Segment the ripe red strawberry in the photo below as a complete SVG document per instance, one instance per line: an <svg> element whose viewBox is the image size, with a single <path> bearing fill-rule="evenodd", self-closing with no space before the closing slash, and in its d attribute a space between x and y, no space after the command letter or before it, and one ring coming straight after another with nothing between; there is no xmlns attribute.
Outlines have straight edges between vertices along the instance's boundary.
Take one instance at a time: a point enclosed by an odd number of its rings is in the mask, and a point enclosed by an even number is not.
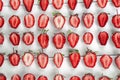
<svg viewBox="0 0 120 80"><path fill-rule="evenodd" d="M98 79L100 80L112 80L110 78L106 76L103 76Z"/></svg>
<svg viewBox="0 0 120 80"><path fill-rule="evenodd" d="M92 74L88 73L89 74L85 74L82 78L82 80L95 80L95 78Z"/></svg>
<svg viewBox="0 0 120 80"><path fill-rule="evenodd" d="M116 14L118 15L114 15L112 18L112 22L115 28L120 28L120 14Z"/></svg>
<svg viewBox="0 0 120 80"><path fill-rule="evenodd" d="M5 75L1 73L0 74L0 80L7 80Z"/></svg>
<svg viewBox="0 0 120 80"><path fill-rule="evenodd" d="M72 27L77 28L78 27L80 23L80 19L76 13L75 15L71 15L69 19L69 22Z"/></svg>
<svg viewBox="0 0 120 80"><path fill-rule="evenodd" d="M20 61L20 55L16 52L18 51L14 52L13 53L9 55L9 62L10 62L12 66L18 66Z"/></svg>
<svg viewBox="0 0 120 80"><path fill-rule="evenodd" d="M37 57L37 61L39 66L43 69L46 68L46 67L48 63L48 55L44 53L40 53Z"/></svg>
<svg viewBox="0 0 120 80"><path fill-rule="evenodd" d="M104 8L106 7L108 0L97 0L97 5L98 3L99 7Z"/></svg>
<svg viewBox="0 0 120 80"><path fill-rule="evenodd" d="M101 65L102 65L104 69L108 69L110 66L112 62L112 58L108 55L104 54L105 55L102 55L100 59Z"/></svg>
<svg viewBox="0 0 120 80"><path fill-rule="evenodd" d="M54 80L64 80L64 78L62 74L56 74L54 78Z"/></svg>
<svg viewBox="0 0 120 80"><path fill-rule="evenodd" d="M63 33L56 33L53 38L53 42L55 47L58 49L62 49L66 41L66 39Z"/></svg>
<svg viewBox="0 0 120 80"><path fill-rule="evenodd" d="M33 54L29 52L25 52L23 56L22 55L22 60L24 64L24 65L28 67L31 66L32 62L33 64L34 59L34 55Z"/></svg>
<svg viewBox="0 0 120 80"><path fill-rule="evenodd" d="M36 80L34 75L30 73L28 73L24 75L23 80Z"/></svg>
<svg viewBox="0 0 120 80"><path fill-rule="evenodd" d="M12 76L11 79L12 80L21 80L21 77L17 74L16 74Z"/></svg>
<svg viewBox="0 0 120 80"><path fill-rule="evenodd" d="M2 33L0 33L0 44L1 46L4 42L4 35L3 37Z"/></svg>
<svg viewBox="0 0 120 80"><path fill-rule="evenodd" d="M46 14L42 14L39 16L38 23L39 28L43 28L42 29L46 28L48 24L49 18Z"/></svg>
<svg viewBox="0 0 120 80"><path fill-rule="evenodd" d="M74 10L77 4L77 0L68 0L68 5L71 10Z"/></svg>
<svg viewBox="0 0 120 80"><path fill-rule="evenodd" d="M0 67L3 65L4 61L4 55L0 53Z"/></svg>
<svg viewBox="0 0 120 80"><path fill-rule="evenodd" d="M40 77L36 80L48 80L48 78L47 77L42 75L43 76L38 76Z"/></svg>
<svg viewBox="0 0 120 80"><path fill-rule="evenodd" d="M12 28L16 29L19 25L21 22L19 17L15 15L11 16L9 19L9 23Z"/></svg>
<svg viewBox="0 0 120 80"><path fill-rule="evenodd" d="M62 54L61 53L57 53L55 54L54 55L53 60L55 65L56 65L57 68L60 68L63 62L64 58Z"/></svg>
<svg viewBox="0 0 120 80"><path fill-rule="evenodd" d="M10 0L10 2L9 2L11 7L13 10L17 10L19 7L21 2L19 1L21 0Z"/></svg>
<svg viewBox="0 0 120 80"><path fill-rule="evenodd" d="M112 2L114 5L114 6L118 8L119 6L120 8L120 0L112 0Z"/></svg>
<svg viewBox="0 0 120 80"><path fill-rule="evenodd" d="M104 27L106 24L108 20L108 16L107 13L103 12L99 14L98 17L98 22L100 26L100 27Z"/></svg>
<svg viewBox="0 0 120 80"><path fill-rule="evenodd" d="M98 36L99 41L101 45L106 45L107 42L109 37L108 33L105 31L101 32L100 32Z"/></svg>
<svg viewBox="0 0 120 80"><path fill-rule="evenodd" d="M15 32L13 32L11 33L9 38L11 42L14 46L18 46L20 42L20 35L17 33Z"/></svg>
<svg viewBox="0 0 120 80"><path fill-rule="evenodd" d="M84 4L87 9L89 8L93 1L94 0L83 0Z"/></svg>
<svg viewBox="0 0 120 80"><path fill-rule="evenodd" d="M23 0L23 3L27 11L30 12L32 11L33 3L34 5L34 0Z"/></svg>
<svg viewBox="0 0 120 80"><path fill-rule="evenodd" d="M27 45L31 45L34 41L34 37L33 33L29 32L25 32L27 33L24 33L22 38L23 42Z"/></svg>
<svg viewBox="0 0 120 80"><path fill-rule="evenodd" d="M55 15L53 19L53 22L56 28L58 29L62 29L64 25L66 20L64 16L61 14L59 13Z"/></svg>
<svg viewBox="0 0 120 80"><path fill-rule="evenodd" d="M92 43L93 39L93 34L89 32L87 32L83 35L83 39L84 43L90 45Z"/></svg>
<svg viewBox="0 0 120 80"><path fill-rule="evenodd" d="M59 9L61 9L63 5L64 1L65 0L52 0L52 5L53 3L54 8Z"/></svg>
<svg viewBox="0 0 120 80"><path fill-rule="evenodd" d="M115 63L119 70L120 68L120 55L118 55L115 59Z"/></svg>
<svg viewBox="0 0 120 80"><path fill-rule="evenodd" d="M120 80L120 76L119 77L118 75L117 80Z"/></svg>
<svg viewBox="0 0 120 80"><path fill-rule="evenodd" d="M27 14L29 15L25 15L24 18L24 23L27 28L32 28L34 26L35 22L35 18L33 14Z"/></svg>
<svg viewBox="0 0 120 80"><path fill-rule="evenodd" d="M116 47L116 48L120 48L120 41L119 43L120 39L120 32L115 32L112 36L112 40L114 44Z"/></svg>
<svg viewBox="0 0 120 80"><path fill-rule="evenodd" d="M73 76L69 79L72 80L80 80L80 77L76 76Z"/></svg>
<svg viewBox="0 0 120 80"><path fill-rule="evenodd" d="M93 68L96 64L97 58L96 53L89 50L85 53L87 54L83 57L84 62L87 67Z"/></svg>
<svg viewBox="0 0 120 80"><path fill-rule="evenodd" d="M3 1L1 0L0 1L0 11L2 11L3 5Z"/></svg>
<svg viewBox="0 0 120 80"><path fill-rule="evenodd" d="M0 17L0 28L2 28L4 24L4 19L1 15Z"/></svg>
<svg viewBox="0 0 120 80"><path fill-rule="evenodd" d="M69 45L73 48L76 46L79 40L79 35L77 33L73 32L72 32L68 35L67 39L69 43Z"/></svg>
<svg viewBox="0 0 120 80"><path fill-rule="evenodd" d="M94 17L92 13L86 13L85 15L84 13L83 20L84 24L86 28L91 28L91 26L92 26L94 21Z"/></svg>
<svg viewBox="0 0 120 80"><path fill-rule="evenodd" d="M45 11L46 11L47 8L49 4L49 0L40 0L40 3L39 4L42 10Z"/></svg>

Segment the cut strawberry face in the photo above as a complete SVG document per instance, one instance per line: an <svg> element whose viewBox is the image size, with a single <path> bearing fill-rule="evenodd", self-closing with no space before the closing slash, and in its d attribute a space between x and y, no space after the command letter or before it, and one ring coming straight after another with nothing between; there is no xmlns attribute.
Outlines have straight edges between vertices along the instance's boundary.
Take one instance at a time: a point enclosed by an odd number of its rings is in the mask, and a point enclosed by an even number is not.
<svg viewBox="0 0 120 80"><path fill-rule="evenodd" d="M25 15L24 18L24 23L27 28L32 28L33 27L35 23L35 19L33 15L34 14L27 14L29 15Z"/></svg>
<svg viewBox="0 0 120 80"><path fill-rule="evenodd" d="M19 17L15 15L11 16L9 19L9 23L11 27L15 29L18 28L18 27L21 22Z"/></svg>
<svg viewBox="0 0 120 80"><path fill-rule="evenodd" d="M55 9L61 9L63 5L64 1L65 0L52 0L52 3Z"/></svg>
<svg viewBox="0 0 120 80"><path fill-rule="evenodd" d="M4 61L4 55L2 54L0 54L0 67L3 65Z"/></svg>
<svg viewBox="0 0 120 80"><path fill-rule="evenodd" d="M76 76L73 76L69 79L72 80L80 80L80 77Z"/></svg>
<svg viewBox="0 0 120 80"><path fill-rule="evenodd" d="M45 11L46 11L47 8L49 4L49 0L40 0L40 3L39 4L42 10Z"/></svg>
<svg viewBox="0 0 120 80"><path fill-rule="evenodd" d="M77 28L78 27L80 23L80 19L76 13L75 15L71 15L69 19L69 22L72 27Z"/></svg>
<svg viewBox="0 0 120 80"><path fill-rule="evenodd" d="M21 77L17 74L16 74L12 76L11 79L12 80L21 80Z"/></svg>
<svg viewBox="0 0 120 80"><path fill-rule="evenodd" d="M39 28L42 28L43 29L47 27L49 21L49 17L45 14L42 14L39 16L38 23Z"/></svg>
<svg viewBox="0 0 120 80"><path fill-rule="evenodd" d="M1 46L4 42L4 37L0 32L0 44Z"/></svg>
<svg viewBox="0 0 120 80"><path fill-rule="evenodd" d="M64 57L63 56L61 53L56 53L53 58L54 63L58 69L59 68L60 68L63 62Z"/></svg>
<svg viewBox="0 0 120 80"><path fill-rule="evenodd" d="M48 78L47 77L42 75L43 76L38 76L40 77L36 80L48 80Z"/></svg>
<svg viewBox="0 0 120 80"><path fill-rule="evenodd" d="M117 56L115 59L115 63L119 70L120 68L120 56Z"/></svg>
<svg viewBox="0 0 120 80"><path fill-rule="evenodd" d="M0 28L2 28L4 24L4 19L1 15L0 17Z"/></svg>
<svg viewBox="0 0 120 80"><path fill-rule="evenodd" d="M105 8L107 4L108 0L97 0L97 4L98 4L100 8Z"/></svg>
<svg viewBox="0 0 120 80"><path fill-rule="evenodd" d="M102 55L100 59L101 65L102 65L104 69L108 69L110 66L112 62L112 58L108 55L103 55L103 57Z"/></svg>
<svg viewBox="0 0 120 80"><path fill-rule="evenodd" d="M74 10L77 4L77 0L68 0L68 5L71 10Z"/></svg>
<svg viewBox="0 0 120 80"><path fill-rule="evenodd" d="M0 1L0 11L2 11L3 5L3 1L1 0Z"/></svg>
<svg viewBox="0 0 120 80"><path fill-rule="evenodd" d="M64 80L64 79L63 75L59 74L56 74L54 78L54 80Z"/></svg>
<svg viewBox="0 0 120 80"><path fill-rule="evenodd" d="M92 74L88 73L90 74L85 74L82 78L82 80L95 80L95 78Z"/></svg>
<svg viewBox="0 0 120 80"><path fill-rule="evenodd" d="M87 32L83 35L83 39L84 43L90 45L91 44L93 40L93 36L92 33L88 32Z"/></svg>
<svg viewBox="0 0 120 80"><path fill-rule="evenodd" d="M114 5L114 6L118 8L119 6L120 8L120 0L112 0L112 2Z"/></svg>
<svg viewBox="0 0 120 80"><path fill-rule="evenodd" d="M56 14L53 19L54 24L57 29L62 29L64 25L66 20L64 16L61 14Z"/></svg>
<svg viewBox="0 0 120 80"><path fill-rule="evenodd" d="M86 13L83 17L83 21L86 28L91 28L91 26L92 26L94 21L94 17L92 13Z"/></svg>
<svg viewBox="0 0 120 80"><path fill-rule="evenodd" d="M19 1L21 0L10 0L10 2L9 2L11 7L13 10L17 10L19 7L21 2Z"/></svg>
<svg viewBox="0 0 120 80"><path fill-rule="evenodd" d="M112 80L110 78L106 76L103 76L98 79L100 80Z"/></svg>
<svg viewBox="0 0 120 80"><path fill-rule="evenodd" d="M6 76L4 74L0 73L0 80L7 80Z"/></svg>
<svg viewBox="0 0 120 80"><path fill-rule="evenodd" d="M34 5L34 0L23 0L23 3L27 11L30 12L32 11L33 3Z"/></svg>
<svg viewBox="0 0 120 80"><path fill-rule="evenodd" d="M94 1L92 0L83 0L84 4L87 9L92 5L90 4Z"/></svg>
<svg viewBox="0 0 120 80"><path fill-rule="evenodd" d="M112 18L112 22L115 28L120 28L120 15L118 13L116 16L115 14Z"/></svg>
<svg viewBox="0 0 120 80"><path fill-rule="evenodd" d="M112 40L113 42L116 47L116 48L120 48L120 32L117 32L112 35Z"/></svg>
<svg viewBox="0 0 120 80"><path fill-rule="evenodd" d="M34 75L30 73L28 73L24 75L23 80L36 80Z"/></svg>
<svg viewBox="0 0 120 80"><path fill-rule="evenodd" d="M106 24L108 20L108 16L107 13L103 12L99 14L98 17L98 22L100 26L100 27L104 27Z"/></svg>

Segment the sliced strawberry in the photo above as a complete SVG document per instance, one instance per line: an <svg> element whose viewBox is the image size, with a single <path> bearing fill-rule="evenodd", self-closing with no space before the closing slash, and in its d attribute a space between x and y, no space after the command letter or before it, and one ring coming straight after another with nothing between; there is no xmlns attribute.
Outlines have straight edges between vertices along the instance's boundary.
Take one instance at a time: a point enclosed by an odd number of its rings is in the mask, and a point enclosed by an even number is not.
<svg viewBox="0 0 120 80"><path fill-rule="evenodd" d="M23 56L22 55L22 60L25 66L27 66L27 67L31 66L34 60L34 55L33 54L29 52L25 52Z"/></svg>
<svg viewBox="0 0 120 80"><path fill-rule="evenodd" d="M80 19L76 13L75 15L71 15L69 19L69 22L72 27L77 28L78 27L80 23Z"/></svg>
<svg viewBox="0 0 120 80"><path fill-rule="evenodd" d="M61 9L63 5L64 1L65 0L52 0L52 5L53 3L54 8L59 9Z"/></svg>
<svg viewBox="0 0 120 80"><path fill-rule="evenodd" d="M106 76L103 76L98 79L100 80L112 80L110 78Z"/></svg>
<svg viewBox="0 0 120 80"><path fill-rule="evenodd" d="M73 48L76 46L79 40L79 35L76 33L72 32L68 35L67 39L69 43L69 45Z"/></svg>
<svg viewBox="0 0 120 80"><path fill-rule="evenodd" d="M84 43L90 45L92 43L93 39L93 34L89 32L87 32L83 35L83 39Z"/></svg>
<svg viewBox="0 0 120 80"><path fill-rule="evenodd" d="M35 18L33 14L27 14L29 15L25 15L24 18L24 23L27 28L32 28L34 26L35 22Z"/></svg>
<svg viewBox="0 0 120 80"><path fill-rule="evenodd" d="M102 65L104 69L108 69L110 66L112 62L112 58L108 55L104 54L105 55L102 55L100 59L101 65Z"/></svg>
<svg viewBox="0 0 120 80"><path fill-rule="evenodd" d="M34 0L23 0L23 3L27 11L30 12L32 11L33 3L34 5Z"/></svg>
<svg viewBox="0 0 120 80"><path fill-rule="evenodd" d="M45 14L42 14L39 16L38 23L39 28L42 28L43 29L47 27L49 21L49 17Z"/></svg>
<svg viewBox="0 0 120 80"><path fill-rule="evenodd" d="M23 80L36 80L34 75L30 73L28 73L23 76Z"/></svg>
<svg viewBox="0 0 120 80"><path fill-rule="evenodd" d="M0 44L1 46L4 42L4 38L3 34L0 33Z"/></svg>
<svg viewBox="0 0 120 80"><path fill-rule="evenodd" d="M120 8L120 0L112 0L112 2L114 5L114 6L118 8L119 6Z"/></svg>
<svg viewBox="0 0 120 80"><path fill-rule="evenodd" d="M120 76L119 77L118 75L117 80L120 80Z"/></svg>
<svg viewBox="0 0 120 80"><path fill-rule="evenodd" d="M46 11L47 8L49 4L49 0L40 0L40 3L39 4L42 10L45 11Z"/></svg>
<svg viewBox="0 0 120 80"><path fill-rule="evenodd" d="M94 17L92 13L86 13L83 17L83 21L86 28L91 28L91 26L92 26L94 21Z"/></svg>
<svg viewBox="0 0 120 80"><path fill-rule="evenodd" d="M16 29L19 25L21 22L19 17L15 15L11 16L9 19L9 23L12 28Z"/></svg>
<svg viewBox="0 0 120 80"><path fill-rule="evenodd" d="M64 80L64 79L63 75L59 74L56 74L54 78L54 80Z"/></svg>
<svg viewBox="0 0 120 80"><path fill-rule="evenodd" d="M27 45L31 45L34 41L34 37L33 33L29 32L25 32L27 33L24 33L22 38L24 43Z"/></svg>
<svg viewBox="0 0 120 80"><path fill-rule="evenodd" d="M99 7L104 8L106 7L108 0L97 0L97 5L98 3Z"/></svg>
<svg viewBox="0 0 120 80"><path fill-rule="evenodd" d="M11 7L13 10L17 10L19 7L21 2L19 1L21 0L10 0L10 2L9 2Z"/></svg>
<svg viewBox="0 0 120 80"><path fill-rule="evenodd" d="M96 53L88 50L86 53L86 54L83 58L84 62L87 67L93 68L96 64L97 58Z"/></svg>
<svg viewBox="0 0 120 80"><path fill-rule="evenodd" d="M120 55L118 55L115 59L115 63L119 70L120 68Z"/></svg>
<svg viewBox="0 0 120 80"><path fill-rule="evenodd" d="M13 32L11 33L9 38L11 42L14 46L18 46L20 42L20 35L17 33L15 32Z"/></svg>
<svg viewBox="0 0 120 80"><path fill-rule="evenodd" d="M118 15L114 15L112 18L112 22L115 28L120 28L120 14L116 14Z"/></svg>
<svg viewBox="0 0 120 80"><path fill-rule="evenodd" d="M80 80L80 77L76 76L73 76L69 79L72 80Z"/></svg>
<svg viewBox="0 0 120 80"><path fill-rule="evenodd" d="M54 24L57 29L62 29L64 25L66 20L64 16L61 14L56 14L53 19Z"/></svg>
<svg viewBox="0 0 120 80"><path fill-rule="evenodd" d="M2 28L4 24L4 19L1 15L0 17L0 28Z"/></svg>
<svg viewBox="0 0 120 80"><path fill-rule="evenodd" d="M71 10L74 10L77 4L77 0L68 0L68 5Z"/></svg>
<svg viewBox="0 0 120 80"><path fill-rule="evenodd" d="M55 65L56 65L57 68L60 68L63 62L64 58L62 54L61 53L57 53L55 54L54 55L53 60Z"/></svg>
<svg viewBox="0 0 120 80"><path fill-rule="evenodd" d="M0 80L7 80L6 76L4 74L0 73Z"/></svg>
<svg viewBox="0 0 120 80"><path fill-rule="evenodd" d="M0 53L0 67L3 65L4 61L4 55Z"/></svg>
<svg viewBox="0 0 120 80"><path fill-rule="evenodd" d="M112 40L113 42L116 47L116 48L120 48L120 32L115 32L112 36Z"/></svg>
<svg viewBox="0 0 120 80"><path fill-rule="evenodd" d="M0 0L0 11L2 11L3 7L3 2L4 1Z"/></svg>
<svg viewBox="0 0 120 80"><path fill-rule="evenodd" d="M21 80L21 77L17 74L16 74L12 76L11 79L12 80Z"/></svg>
<svg viewBox="0 0 120 80"><path fill-rule="evenodd" d="M36 80L48 80L48 78L47 77L42 75L43 76L38 76L40 77Z"/></svg>
<svg viewBox="0 0 120 80"><path fill-rule="evenodd" d="M85 74L82 78L82 80L95 80L95 78L92 74L88 73L89 74Z"/></svg>
<svg viewBox="0 0 120 80"><path fill-rule="evenodd" d="M93 1L94 0L83 0L85 7L88 9L91 5Z"/></svg>
<svg viewBox="0 0 120 80"><path fill-rule="evenodd" d="M46 68L46 67L48 63L48 55L44 53L40 53L37 57L37 61L39 66L43 69Z"/></svg>
<svg viewBox="0 0 120 80"><path fill-rule="evenodd" d="M98 17L98 22L100 26L100 27L104 27L106 24L108 20L108 16L107 13L103 12L99 14Z"/></svg>
<svg viewBox="0 0 120 80"><path fill-rule="evenodd" d="M65 36L61 33L56 33L53 38L53 42L55 47L58 49L62 49L66 41L66 40Z"/></svg>

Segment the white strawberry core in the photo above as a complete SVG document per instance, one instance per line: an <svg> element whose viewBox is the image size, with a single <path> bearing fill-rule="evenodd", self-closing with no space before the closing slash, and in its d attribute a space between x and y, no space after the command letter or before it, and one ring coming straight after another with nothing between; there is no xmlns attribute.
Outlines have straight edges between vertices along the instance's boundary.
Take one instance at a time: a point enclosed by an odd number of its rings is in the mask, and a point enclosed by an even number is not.
<svg viewBox="0 0 120 80"><path fill-rule="evenodd" d="M55 80L64 80L62 76L63 75L56 75L55 78Z"/></svg>
<svg viewBox="0 0 120 80"><path fill-rule="evenodd" d="M79 21L78 17L74 16L72 16L70 21L72 25L72 26L77 27L79 22Z"/></svg>
<svg viewBox="0 0 120 80"><path fill-rule="evenodd" d="M55 63L59 68L61 65L61 63L63 58L60 53L56 53L58 54L55 54Z"/></svg>
<svg viewBox="0 0 120 80"><path fill-rule="evenodd" d="M16 34L12 34L11 37L11 38L14 44L15 42L15 44L18 43L18 36Z"/></svg>
<svg viewBox="0 0 120 80"><path fill-rule="evenodd" d="M48 16L44 14L42 14L39 18L38 22L40 27L46 27L48 23Z"/></svg>
<svg viewBox="0 0 120 80"><path fill-rule="evenodd" d="M11 0L11 3L16 10L19 5L18 3L20 2L17 0Z"/></svg>
<svg viewBox="0 0 120 80"><path fill-rule="evenodd" d="M63 4L62 1L63 0L53 0L54 2L54 4L56 8L61 8L62 4Z"/></svg>
<svg viewBox="0 0 120 80"><path fill-rule="evenodd" d="M34 23L34 16L33 18L32 14L27 15L25 16L25 20L27 27L32 27Z"/></svg>
<svg viewBox="0 0 120 80"><path fill-rule="evenodd" d="M109 0L98 0L99 5L102 7L103 7L107 4L105 3Z"/></svg>
<svg viewBox="0 0 120 80"><path fill-rule="evenodd" d="M31 33L26 33L24 36L24 40L26 44L29 44L33 42L33 35L32 37Z"/></svg>
<svg viewBox="0 0 120 80"><path fill-rule="evenodd" d="M90 14L86 14L84 18L84 22L87 27L91 27L93 23L93 16Z"/></svg>

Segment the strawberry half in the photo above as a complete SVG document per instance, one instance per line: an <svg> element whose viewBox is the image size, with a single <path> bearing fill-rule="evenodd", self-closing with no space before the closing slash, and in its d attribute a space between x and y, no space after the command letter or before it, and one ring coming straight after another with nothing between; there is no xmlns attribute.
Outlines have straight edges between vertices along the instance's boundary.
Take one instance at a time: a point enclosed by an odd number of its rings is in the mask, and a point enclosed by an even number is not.
<svg viewBox="0 0 120 80"><path fill-rule="evenodd" d="M29 32L25 32L27 33L24 33L22 38L23 42L27 45L31 45L34 41L34 37L33 33Z"/></svg>
<svg viewBox="0 0 120 80"><path fill-rule="evenodd" d="M115 63L119 70L120 68L120 55L118 55L115 59Z"/></svg>
<svg viewBox="0 0 120 80"><path fill-rule="evenodd" d="M62 74L56 74L54 78L54 80L64 80L64 78Z"/></svg>
<svg viewBox="0 0 120 80"><path fill-rule="evenodd" d="M39 66L43 69L46 68L46 67L48 63L48 55L44 53L40 53L37 57L37 61Z"/></svg>
<svg viewBox="0 0 120 80"><path fill-rule="evenodd" d="M0 0L0 11L2 11L3 7L3 2L4 1Z"/></svg>
<svg viewBox="0 0 120 80"><path fill-rule="evenodd" d="M84 43L90 45L92 43L93 39L93 34L89 32L87 32L83 35L83 39Z"/></svg>
<svg viewBox="0 0 120 80"><path fill-rule="evenodd" d="M89 50L85 53L87 54L83 57L84 62L87 67L93 68L96 64L97 58L96 53Z"/></svg>
<svg viewBox="0 0 120 80"><path fill-rule="evenodd" d="M64 25L66 20L64 16L61 14L59 13L55 15L53 19L53 22L56 28L58 29L62 29Z"/></svg>
<svg viewBox="0 0 120 80"><path fill-rule="evenodd" d="M76 76L73 76L69 79L72 80L80 80L80 77Z"/></svg>
<svg viewBox="0 0 120 80"><path fill-rule="evenodd" d="M21 22L19 16L14 15L9 18L9 23L12 28L16 29L19 25Z"/></svg>
<svg viewBox="0 0 120 80"><path fill-rule="evenodd" d="M40 3L39 4L42 10L45 11L46 11L47 8L49 3L49 0L40 0Z"/></svg>
<svg viewBox="0 0 120 80"><path fill-rule="evenodd" d="M112 80L110 78L106 76L103 76L98 79L100 80Z"/></svg>
<svg viewBox="0 0 120 80"><path fill-rule="evenodd" d="M0 67L3 65L4 61L4 55L0 53Z"/></svg>
<svg viewBox="0 0 120 80"><path fill-rule="evenodd" d="M103 12L99 14L98 17L98 22L100 26L100 27L104 27L106 24L108 20L108 16L107 13Z"/></svg>
<svg viewBox="0 0 120 80"><path fill-rule="evenodd" d="M49 21L49 17L45 14L42 14L39 16L38 23L39 28L42 28L43 29L47 27Z"/></svg>
<svg viewBox="0 0 120 80"><path fill-rule="evenodd" d="M56 53L55 55L54 53L53 61L57 68L60 68L63 62L64 58L62 54L60 53Z"/></svg>
<svg viewBox="0 0 120 80"><path fill-rule="evenodd" d="M117 80L120 80L120 76L119 77L118 75Z"/></svg>
<svg viewBox="0 0 120 80"><path fill-rule="evenodd" d="M102 55L100 59L101 65L102 65L104 69L108 69L110 66L112 62L112 58L108 55L104 54L105 55Z"/></svg>
<svg viewBox="0 0 120 80"><path fill-rule="evenodd" d="M72 32L68 35L67 39L69 43L69 45L73 48L76 46L79 40L79 35L76 33Z"/></svg>
<svg viewBox="0 0 120 80"><path fill-rule="evenodd" d="M28 73L23 76L23 80L36 80L34 75L30 73Z"/></svg>
<svg viewBox="0 0 120 80"><path fill-rule="evenodd" d="M35 22L35 18L33 14L27 14L29 15L25 15L24 18L24 23L27 28L32 28L34 26Z"/></svg>
<svg viewBox="0 0 120 80"><path fill-rule="evenodd" d="M113 42L116 47L116 48L120 48L120 32L115 32L112 36L112 40Z"/></svg>
<svg viewBox="0 0 120 80"><path fill-rule="evenodd" d="M59 9L61 9L63 5L64 1L65 0L52 0L52 5L53 3L54 8Z"/></svg>
<svg viewBox="0 0 120 80"><path fill-rule="evenodd" d="M48 80L48 78L47 77L42 75L43 76L39 76L37 80Z"/></svg>
<svg viewBox="0 0 120 80"><path fill-rule="evenodd" d="M33 3L34 5L34 0L23 0L23 3L27 11L30 12L32 11Z"/></svg>
<svg viewBox="0 0 120 80"><path fill-rule="evenodd" d="M107 4L108 0L97 0L97 4L98 4L100 8L105 8Z"/></svg>
<svg viewBox="0 0 120 80"><path fill-rule="evenodd" d="M91 28L91 26L92 26L94 21L94 17L92 13L86 13L85 15L84 13L83 20L84 24L86 28Z"/></svg>
<svg viewBox="0 0 120 80"><path fill-rule="evenodd" d="M10 35L9 39L14 46L18 46L20 42L20 35L18 33L14 32L13 31Z"/></svg>
<svg viewBox="0 0 120 80"><path fill-rule="evenodd" d="M55 47L58 49L62 49L66 41L66 39L63 33L56 33L53 38L53 42Z"/></svg>
<svg viewBox="0 0 120 80"><path fill-rule="evenodd" d="M2 28L4 24L4 19L1 15L0 17L0 28Z"/></svg>
<svg viewBox="0 0 120 80"><path fill-rule="evenodd" d="M0 33L0 44L1 46L4 42L4 37L2 33Z"/></svg>
<svg viewBox="0 0 120 80"><path fill-rule="evenodd" d="M32 62L33 64L34 59L34 55L33 54L29 52L25 52L23 56L22 55L22 60L24 64L24 65L28 67L31 66Z"/></svg>
<svg viewBox="0 0 120 80"><path fill-rule="evenodd" d="M19 1L21 0L10 0L9 5L10 3L10 5L13 10L17 10L19 7L21 2Z"/></svg>
<svg viewBox="0 0 120 80"><path fill-rule="evenodd" d="M112 22L115 28L120 28L120 14L116 14L118 15L114 15L112 18Z"/></svg>
<svg viewBox="0 0 120 80"><path fill-rule="evenodd" d="M12 80L21 80L21 77L17 74L16 74L12 76L11 79Z"/></svg>
<svg viewBox="0 0 120 80"><path fill-rule="evenodd" d="M82 78L82 80L95 80L95 78L92 74L88 73L89 74L85 74Z"/></svg>
<svg viewBox="0 0 120 80"><path fill-rule="evenodd" d="M68 0L68 5L71 10L74 10L77 4L77 0Z"/></svg>
<svg viewBox="0 0 120 80"><path fill-rule="evenodd" d="M112 2L114 5L114 6L118 8L119 6L120 8L120 0L112 0Z"/></svg>
<svg viewBox="0 0 120 80"><path fill-rule="evenodd" d="M69 22L72 27L77 28L78 27L80 23L80 19L76 13L75 15L71 15L69 19Z"/></svg>
<svg viewBox="0 0 120 80"><path fill-rule="evenodd" d="M89 8L93 1L94 0L83 0L84 4L87 9Z"/></svg>
<svg viewBox="0 0 120 80"><path fill-rule="evenodd" d="M4 74L0 73L0 80L7 80L6 76Z"/></svg>

